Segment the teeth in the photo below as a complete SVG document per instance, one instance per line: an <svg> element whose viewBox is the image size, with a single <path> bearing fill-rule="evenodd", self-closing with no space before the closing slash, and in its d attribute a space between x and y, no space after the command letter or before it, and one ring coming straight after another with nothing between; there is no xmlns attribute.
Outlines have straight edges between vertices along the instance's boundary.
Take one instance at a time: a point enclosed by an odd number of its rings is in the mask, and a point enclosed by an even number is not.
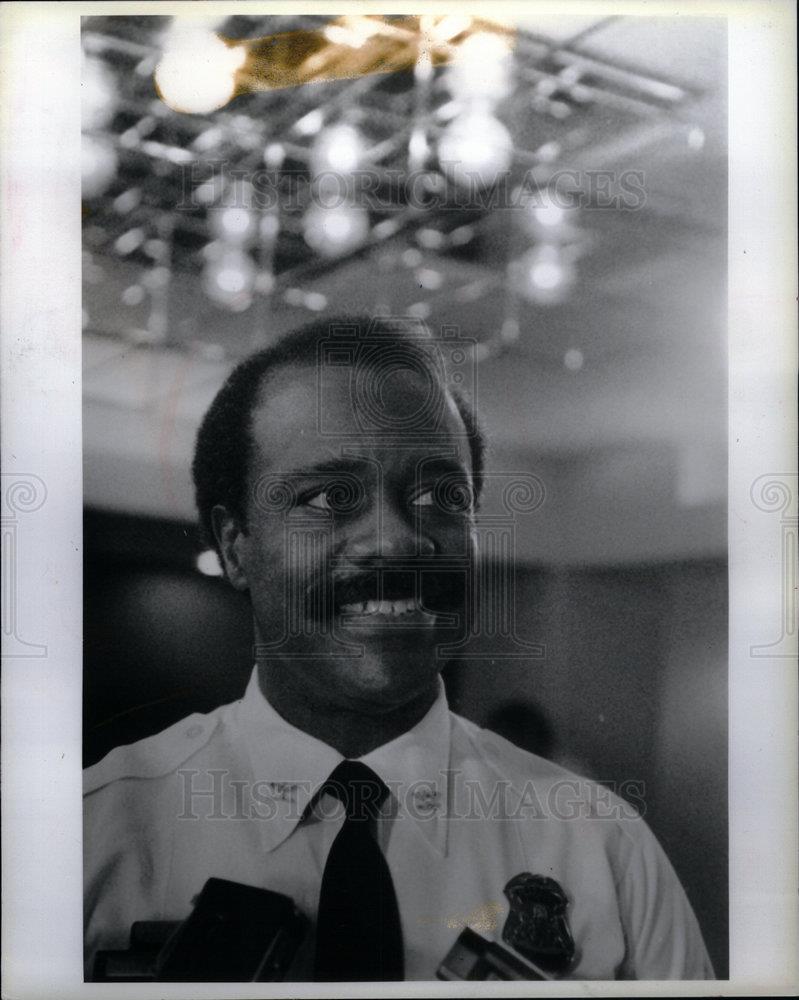
<svg viewBox="0 0 799 1000"><path fill-rule="evenodd" d="M391 601L383 600L384 601L371 600L364 602L357 602L341 605L341 611L348 614L379 614L389 616L397 616L418 610L418 605L415 599L410 598Z"/></svg>

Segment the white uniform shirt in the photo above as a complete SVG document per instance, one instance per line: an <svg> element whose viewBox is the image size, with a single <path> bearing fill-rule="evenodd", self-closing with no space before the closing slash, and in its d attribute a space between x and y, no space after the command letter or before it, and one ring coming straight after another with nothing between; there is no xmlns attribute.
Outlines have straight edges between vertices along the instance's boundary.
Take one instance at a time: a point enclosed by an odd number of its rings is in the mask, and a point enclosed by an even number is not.
<svg viewBox="0 0 799 1000"><path fill-rule="evenodd" d="M695 917L669 862L641 817L607 790L521 749L449 711L442 685L436 702L413 730L360 758L389 785L392 814L378 820L377 836L394 881L402 923L407 979L430 980L465 925L499 943L509 908L502 889L513 876L525 872L555 878L569 899L567 918L577 949L569 979L706 979L714 976ZM87 963L97 948L127 948L130 926L136 920L181 920L190 913L193 898L211 876L283 892L314 922L326 856L345 816L339 803L325 795L313 815L303 820L304 808L342 758L337 751L285 722L264 699L254 671L243 699L204 715L194 714L157 735L115 750L85 772L85 936ZM290 976L296 980L312 977L313 935L311 931Z"/></svg>

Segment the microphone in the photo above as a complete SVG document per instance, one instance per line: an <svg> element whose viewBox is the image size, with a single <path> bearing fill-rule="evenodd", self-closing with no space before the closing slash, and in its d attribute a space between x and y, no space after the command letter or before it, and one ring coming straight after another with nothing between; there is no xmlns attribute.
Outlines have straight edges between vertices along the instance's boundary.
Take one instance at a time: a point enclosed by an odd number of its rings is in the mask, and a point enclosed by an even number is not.
<svg viewBox="0 0 799 1000"><path fill-rule="evenodd" d="M555 978L532 963L522 959L500 945L488 940L468 927L463 930L435 973L438 979L447 981L526 980L551 980Z"/></svg>
<svg viewBox="0 0 799 1000"><path fill-rule="evenodd" d="M100 951L95 956L91 978L94 982L267 982L283 980L305 935L307 922L289 897L275 892L210 877L196 899L191 914L181 922L140 921L132 924L129 949Z"/></svg>
<svg viewBox="0 0 799 1000"><path fill-rule="evenodd" d="M139 921L132 924L129 949L97 951L92 968L91 982L284 982L305 936L309 922L286 895L217 878L209 878L194 902L192 913L183 921ZM512 907L502 937L516 950L512 951L465 927L437 969L436 976L443 981L554 980L567 971L574 959L574 944L565 919L563 890L550 878L522 873L510 881L505 889Z"/></svg>

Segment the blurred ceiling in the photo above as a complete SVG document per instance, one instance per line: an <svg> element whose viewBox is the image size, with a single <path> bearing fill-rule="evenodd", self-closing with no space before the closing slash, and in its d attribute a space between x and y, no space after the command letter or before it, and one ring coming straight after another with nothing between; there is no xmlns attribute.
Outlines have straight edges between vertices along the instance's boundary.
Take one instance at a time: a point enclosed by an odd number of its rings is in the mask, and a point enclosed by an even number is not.
<svg viewBox="0 0 799 1000"><path fill-rule="evenodd" d="M718 18L539 18L531 15L509 28L467 18L447 43L451 53L423 73L415 66L238 95L220 109L199 115L176 112L160 99L152 80L172 19L153 17L84 17L83 48L113 94L108 111L84 126L90 142L113 150L111 166L84 198L84 356L86 500L90 504L185 518L193 514L187 472L196 424L235 359L312 317L355 311L412 314L480 346L470 379L501 461L601 463L608 452L671 449L675 467L705 470L695 496L717 503L724 493L723 461L711 477L700 454L724 454L726 431L726 23ZM369 217L358 241L330 250L309 234L308 214L321 142L341 124L356 130L362 144L360 166L371 187L356 189ZM238 177L249 179L252 216L272 220L250 244L236 244L250 262L228 296L216 285L227 238L218 216ZM462 148L482 172L481 184L466 183L444 156L445 136L475 105L510 133L512 152L480 158L491 136ZM476 81L458 93L457 46L486 30L510 41L509 86L487 102L474 96L498 78L488 66L466 65ZM227 39L319 36L340 18L231 17L214 28ZM413 34L415 18L384 19ZM251 194L280 192L277 208ZM670 499L693 492L684 482ZM408 171L420 179L409 196Z"/></svg>

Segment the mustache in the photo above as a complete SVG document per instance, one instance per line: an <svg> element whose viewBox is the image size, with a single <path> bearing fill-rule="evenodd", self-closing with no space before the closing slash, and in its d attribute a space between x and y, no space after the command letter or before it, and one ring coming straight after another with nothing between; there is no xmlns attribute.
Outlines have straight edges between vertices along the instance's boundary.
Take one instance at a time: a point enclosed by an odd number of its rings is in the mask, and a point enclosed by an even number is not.
<svg viewBox="0 0 799 1000"><path fill-rule="evenodd" d="M432 612L454 611L463 606L467 590L467 576L464 566L453 568L438 565L432 559L410 568L407 564L401 568L377 565L356 570L348 569L334 570L328 575L311 583L307 589L308 609L316 618L324 607L337 612L345 605L374 600L394 601L409 598L416 600L424 608Z"/></svg>

